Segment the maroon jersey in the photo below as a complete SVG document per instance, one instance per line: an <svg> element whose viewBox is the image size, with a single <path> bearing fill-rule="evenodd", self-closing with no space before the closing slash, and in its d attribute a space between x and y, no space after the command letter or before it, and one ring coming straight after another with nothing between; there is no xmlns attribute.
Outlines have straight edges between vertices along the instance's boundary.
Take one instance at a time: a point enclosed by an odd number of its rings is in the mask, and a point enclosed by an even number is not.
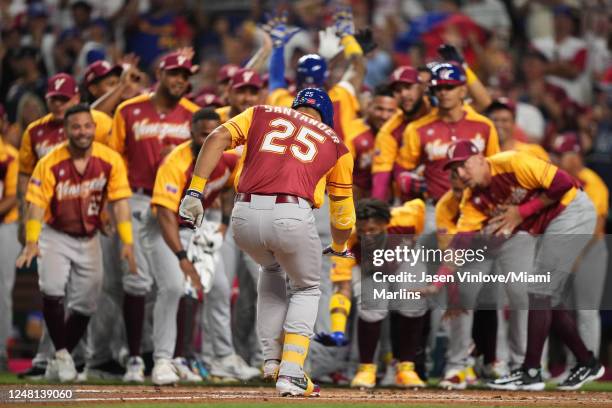
<svg viewBox="0 0 612 408"><path fill-rule="evenodd" d="M239 193L274 194L288 194L304 198L319 206L322 202L324 191L326 184L331 195L335 189L344 190L352 188L352 174L346 175L342 170L328 174L338 164L343 169L349 168L352 173L352 157L344 144L331 128L309 116L289 108L260 105L246 110L223 125L232 134L232 146L245 145L237 187ZM349 193L339 195L350 196ZM344 162L350 163L345 167Z"/></svg>
<svg viewBox="0 0 612 408"><path fill-rule="evenodd" d="M123 155L126 160L130 185L133 190L141 189L147 194L151 194L154 186L156 172L164 155L177 146L190 138L191 120L193 113L200 108L183 97L171 112L163 114L158 112L151 99L153 94L147 94L130 99L119 105L113 121L112 133L108 145Z"/></svg>
<svg viewBox="0 0 612 408"><path fill-rule="evenodd" d="M345 136L345 142L354 159L353 180L354 185L365 191L370 191L372 184L372 163L374 152L375 139L376 135L370 126L362 119L358 119L353 121Z"/></svg>

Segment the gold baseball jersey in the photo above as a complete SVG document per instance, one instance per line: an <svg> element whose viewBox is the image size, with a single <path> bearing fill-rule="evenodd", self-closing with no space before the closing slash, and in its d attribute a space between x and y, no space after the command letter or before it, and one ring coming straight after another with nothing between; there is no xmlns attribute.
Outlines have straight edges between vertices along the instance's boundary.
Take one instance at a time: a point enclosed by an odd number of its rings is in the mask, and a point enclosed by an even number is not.
<svg viewBox="0 0 612 408"><path fill-rule="evenodd" d="M26 201L46 210L45 222L55 229L70 235L80 237L89 237L94 235L101 226L101 212L107 199L109 202L131 197L131 191L128 182L124 161L118 153L104 145L96 142L93 143L91 155L83 174L79 173L74 166L68 147L68 142L64 142L38 162L30 179L26 196Z"/></svg>
<svg viewBox="0 0 612 408"><path fill-rule="evenodd" d="M19 172L30 175L34 169L36 163L52 149L66 140L64 132L64 120L55 120L52 114L48 114L31 123L24 132L19 152ZM112 119L106 113L92 109L91 113L96 126L94 141L107 144L109 139L112 127Z"/></svg>
<svg viewBox="0 0 612 408"><path fill-rule="evenodd" d="M452 234L455 234L460 212L459 206L461 200L455 196L452 190L448 190L437 202L435 208L435 214L436 228L438 236L438 243L440 248L443 249L447 248L450 242Z"/></svg>
<svg viewBox="0 0 612 408"><path fill-rule="evenodd" d="M1 136L0 139L0 200L6 197L17 195L18 165L18 151L11 145L3 141ZM15 222L18 218L18 214L17 203L16 205L3 214L0 214L0 222L5 224Z"/></svg>
<svg viewBox="0 0 612 408"><path fill-rule="evenodd" d="M578 174L577 178L582 185L584 191L592 201L595 207L596 212L598 216L607 217L609 209L609 191L606 185L599 175L592 170L586 167L584 167Z"/></svg>
<svg viewBox="0 0 612 408"><path fill-rule="evenodd" d="M404 235L417 235L421 234L424 228L425 216L425 204L420 198L405 202L401 207L392 208L391 213L391 219L387 227L387 234ZM355 256L355 258L347 258L332 256L332 266L330 272L330 278L332 282L337 282L351 280L353 267L359 265L361 261L361 243L354 228L348 242L348 247Z"/></svg>

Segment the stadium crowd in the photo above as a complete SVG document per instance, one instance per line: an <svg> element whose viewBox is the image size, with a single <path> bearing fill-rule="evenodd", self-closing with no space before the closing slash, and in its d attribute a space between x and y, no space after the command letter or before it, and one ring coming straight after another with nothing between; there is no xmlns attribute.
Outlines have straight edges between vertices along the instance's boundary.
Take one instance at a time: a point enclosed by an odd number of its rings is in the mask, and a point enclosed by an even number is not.
<svg viewBox="0 0 612 408"><path fill-rule="evenodd" d="M8 370L7 340L13 331L11 298L19 255L41 233L31 226L28 204L59 206L39 185L50 177L42 164L60 166L59 147L70 132L64 114L75 115L88 103L95 123L95 141L110 147L93 154L109 164L117 151L126 163L112 164L125 173L130 188L117 184L108 188L109 208L101 208L101 223L79 226L73 236L99 235L104 275L79 281L79 261L72 272L40 280L45 325L31 369L20 376L74 381L97 378L121 378L127 382L143 382L149 374L155 384L213 380L244 381L261 377L266 364L255 326L259 266L234 243L230 219L234 180L240 177L241 149L227 150L210 179L205 204L209 230L200 236L209 248L196 270L176 212L204 138L217 127L258 104L289 107L297 91L306 87L325 88L334 105L334 129L354 157L353 187L358 225L351 242L387 233L416 235L418 244L444 248L457 230L466 176L449 164L458 158L518 150L529 160L558 165L589 196L597 215L593 238L573 267L566 289L574 294L574 312L555 309L548 324L567 346L566 370L556 378L562 389L576 389L599 375L602 326L599 310L608 270L605 234L610 227L608 190L612 184L612 81L610 11L607 1L589 0L298 0L294 1L86 0L0 0L0 323L0 372ZM440 287L420 287L424 300L409 310L389 306L361 307L361 287L367 280L358 258L324 257L318 318L305 370L317 381L369 388L376 386L423 387L431 376L440 376L443 388L463 389L481 380L503 389L537 389L547 377L547 355L540 344L527 334L536 331L525 288L507 286L504 294L475 291L466 311L432 305L444 295ZM326 204L315 212L322 244L331 242ZM60 248L65 242L48 234L56 226L49 217L38 246L50 252L49 239ZM420 146L418 141L435 133L448 135L448 144ZM58 256L37 262L39 272L64 267ZM118 206L129 200L131 224L125 224ZM474 141L469 146L449 143L466 134ZM57 184L57 194L71 195L69 185ZM568 327L576 327L582 340L570 336ZM179 270L179 280L171 280L169 270Z"/></svg>

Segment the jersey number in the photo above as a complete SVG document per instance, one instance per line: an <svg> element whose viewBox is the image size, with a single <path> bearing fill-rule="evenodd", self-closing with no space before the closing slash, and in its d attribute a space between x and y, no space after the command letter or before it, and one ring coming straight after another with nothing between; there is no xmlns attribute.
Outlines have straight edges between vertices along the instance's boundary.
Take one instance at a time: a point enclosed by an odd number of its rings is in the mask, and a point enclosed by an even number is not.
<svg viewBox="0 0 612 408"><path fill-rule="evenodd" d="M275 128L280 128L267 133L260 148L261 151L269 152L279 154L284 154L288 146L273 143L275 139L286 139L294 137L295 141L300 143L292 144L289 147L290 151L293 156L300 161L305 163L312 162L316 156L318 152L317 146L312 139L320 143L325 143L325 136L321 135L306 127L301 127L295 136L296 132L296 128L294 124L284 118L279 118L272 121L270 125Z"/></svg>

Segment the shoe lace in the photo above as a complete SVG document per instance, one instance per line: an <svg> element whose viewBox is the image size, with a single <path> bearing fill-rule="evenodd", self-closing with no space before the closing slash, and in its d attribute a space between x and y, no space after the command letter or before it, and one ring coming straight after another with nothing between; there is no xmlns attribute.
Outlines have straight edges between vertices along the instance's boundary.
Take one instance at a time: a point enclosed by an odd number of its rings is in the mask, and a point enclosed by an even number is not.
<svg viewBox="0 0 612 408"><path fill-rule="evenodd" d="M578 365L571 369L571 370L569 375L565 381L566 382L570 382L578 378L580 374L584 369L586 367L579 365Z"/></svg>

